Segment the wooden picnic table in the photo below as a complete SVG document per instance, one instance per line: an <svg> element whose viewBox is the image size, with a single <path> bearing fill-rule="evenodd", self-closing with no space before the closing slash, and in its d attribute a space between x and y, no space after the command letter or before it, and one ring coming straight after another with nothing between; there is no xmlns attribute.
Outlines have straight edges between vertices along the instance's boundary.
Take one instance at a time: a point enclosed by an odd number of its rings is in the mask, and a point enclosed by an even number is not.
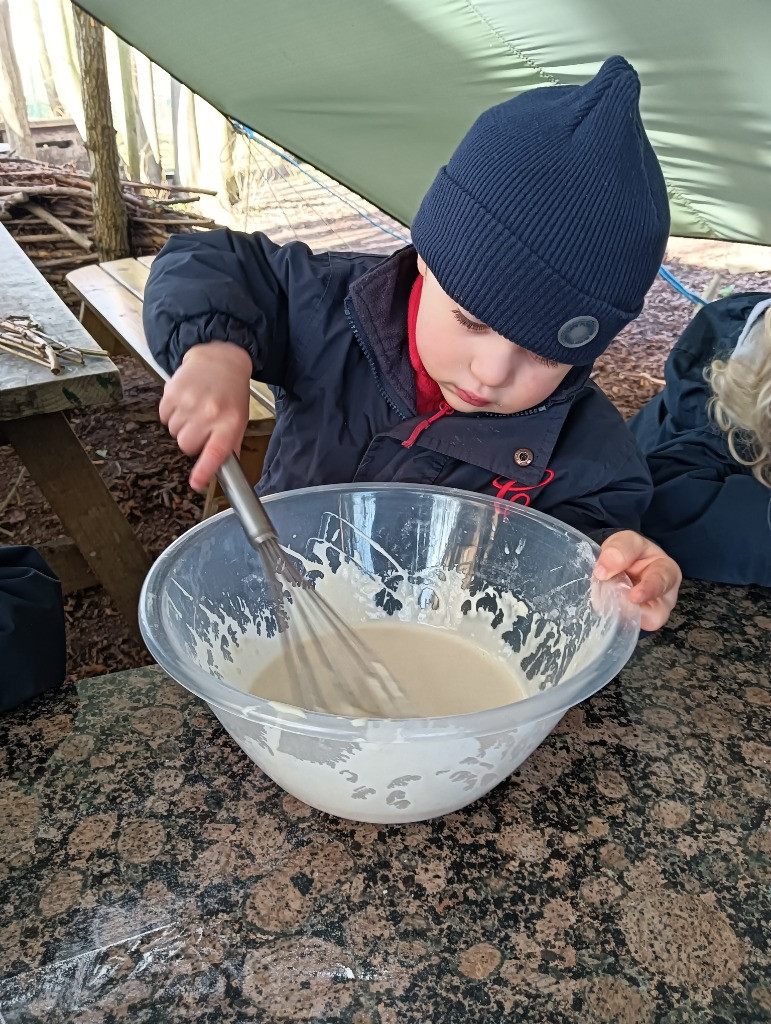
<svg viewBox="0 0 771 1024"><path fill-rule="evenodd" d="M151 354L143 329L142 314L145 287L154 257L150 256L120 259L81 267L66 275L67 282L81 300L80 317L81 323L97 341L114 354L128 353L138 359L155 376L162 379L165 373ZM247 477L254 486L259 481L267 448L275 423L275 403L272 391L264 384L252 380L249 421L240 456ZM204 518L226 504L216 482L212 482L204 506Z"/></svg>
<svg viewBox="0 0 771 1024"><path fill-rule="evenodd" d="M0 224L0 318L17 315L32 317L49 336L86 351L84 365L65 363L59 376L52 374L48 368L0 350L0 433L12 446L49 503L95 577L110 594L119 612L136 628L139 593L151 561L82 446L64 413L68 410L111 405L122 399L119 371L110 358L86 354L98 351L98 346L4 228Z"/></svg>

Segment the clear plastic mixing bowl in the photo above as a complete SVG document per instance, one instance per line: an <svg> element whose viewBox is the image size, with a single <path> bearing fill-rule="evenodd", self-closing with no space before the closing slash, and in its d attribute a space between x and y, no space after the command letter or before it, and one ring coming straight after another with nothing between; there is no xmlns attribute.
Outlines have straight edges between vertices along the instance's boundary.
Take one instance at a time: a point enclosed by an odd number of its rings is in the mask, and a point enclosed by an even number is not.
<svg viewBox="0 0 771 1024"><path fill-rule="evenodd" d="M591 575L598 548L579 532L522 505L455 490L389 484L362 486L346 484L300 490L265 499L282 543L302 557L319 590L353 625L385 619L458 632L501 659L523 683L527 697L506 706L457 716L398 720L359 720L308 712L265 700L247 691L261 669L277 654L279 642L259 558L250 548L231 510L200 523L175 542L154 562L140 599L140 626L150 652L171 677L207 702L231 736L265 773L292 795L320 809L348 819L385 823L421 820L451 812L481 797L515 770L553 728L568 709L603 687L622 668L634 649L639 631L639 612L627 599L629 584L625 577L598 584Z"/></svg>

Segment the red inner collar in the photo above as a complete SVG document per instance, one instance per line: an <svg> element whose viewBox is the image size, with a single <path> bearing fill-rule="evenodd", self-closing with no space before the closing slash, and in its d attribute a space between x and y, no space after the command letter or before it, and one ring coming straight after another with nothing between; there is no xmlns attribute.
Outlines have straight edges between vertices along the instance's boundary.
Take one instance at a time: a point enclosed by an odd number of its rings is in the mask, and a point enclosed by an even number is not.
<svg viewBox="0 0 771 1024"><path fill-rule="evenodd" d="M416 386L416 409L418 414L428 413L438 409L444 400L440 387L429 375L425 369L418 353L416 338L416 325L423 284L423 276L419 274L412 287L409 299L407 320L410 362L415 372Z"/></svg>

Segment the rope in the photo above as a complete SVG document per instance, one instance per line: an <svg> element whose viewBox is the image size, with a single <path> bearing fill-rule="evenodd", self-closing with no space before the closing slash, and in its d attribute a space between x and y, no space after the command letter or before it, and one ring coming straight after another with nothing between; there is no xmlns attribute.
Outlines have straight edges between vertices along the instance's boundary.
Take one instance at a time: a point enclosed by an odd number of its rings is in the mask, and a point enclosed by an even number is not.
<svg viewBox="0 0 771 1024"><path fill-rule="evenodd" d="M239 122L233 120L231 123L234 129L272 153L278 156L299 170L313 181L317 185L354 210L357 214L376 228L406 244L410 242L408 238L393 231L370 216L345 197L336 192L332 188L312 174L289 154L273 146L265 140L261 138L249 128Z"/></svg>
<svg viewBox="0 0 771 1024"><path fill-rule="evenodd" d="M659 269L658 273L672 288L696 305L705 305L705 299L686 288L675 276L662 265Z"/></svg>
<svg viewBox="0 0 771 1024"><path fill-rule="evenodd" d="M371 225L402 242L408 244L410 240L405 236L393 231L367 214L348 199L338 193L328 185L315 176L286 152L276 147L257 135L254 131L238 121L232 120L231 124L235 130L273 154L279 157L297 169L317 185L348 206ZM702 297L686 288L663 264L659 269L658 273L673 289L696 305L702 305L706 302Z"/></svg>

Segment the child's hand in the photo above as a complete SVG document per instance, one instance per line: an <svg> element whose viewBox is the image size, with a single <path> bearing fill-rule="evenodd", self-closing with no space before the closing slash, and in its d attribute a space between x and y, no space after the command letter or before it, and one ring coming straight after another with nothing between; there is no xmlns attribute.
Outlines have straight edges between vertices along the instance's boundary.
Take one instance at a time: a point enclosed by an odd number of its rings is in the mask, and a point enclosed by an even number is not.
<svg viewBox="0 0 771 1024"><path fill-rule="evenodd" d="M252 367L248 352L234 344L215 341L196 345L186 353L180 366L166 385L159 409L159 416L184 453L191 455L201 453L190 474L190 486L196 491L204 491L210 480L231 453L239 451L248 422L249 408L249 384Z"/></svg>
<svg viewBox="0 0 771 1024"><path fill-rule="evenodd" d="M595 578L604 581L621 572L626 572L634 585L628 595L632 603L639 605L641 610L641 628L648 631L656 630L665 624L676 602L682 575L678 565L658 546L641 535L630 531L623 531L613 535L604 542L594 570Z"/></svg>

